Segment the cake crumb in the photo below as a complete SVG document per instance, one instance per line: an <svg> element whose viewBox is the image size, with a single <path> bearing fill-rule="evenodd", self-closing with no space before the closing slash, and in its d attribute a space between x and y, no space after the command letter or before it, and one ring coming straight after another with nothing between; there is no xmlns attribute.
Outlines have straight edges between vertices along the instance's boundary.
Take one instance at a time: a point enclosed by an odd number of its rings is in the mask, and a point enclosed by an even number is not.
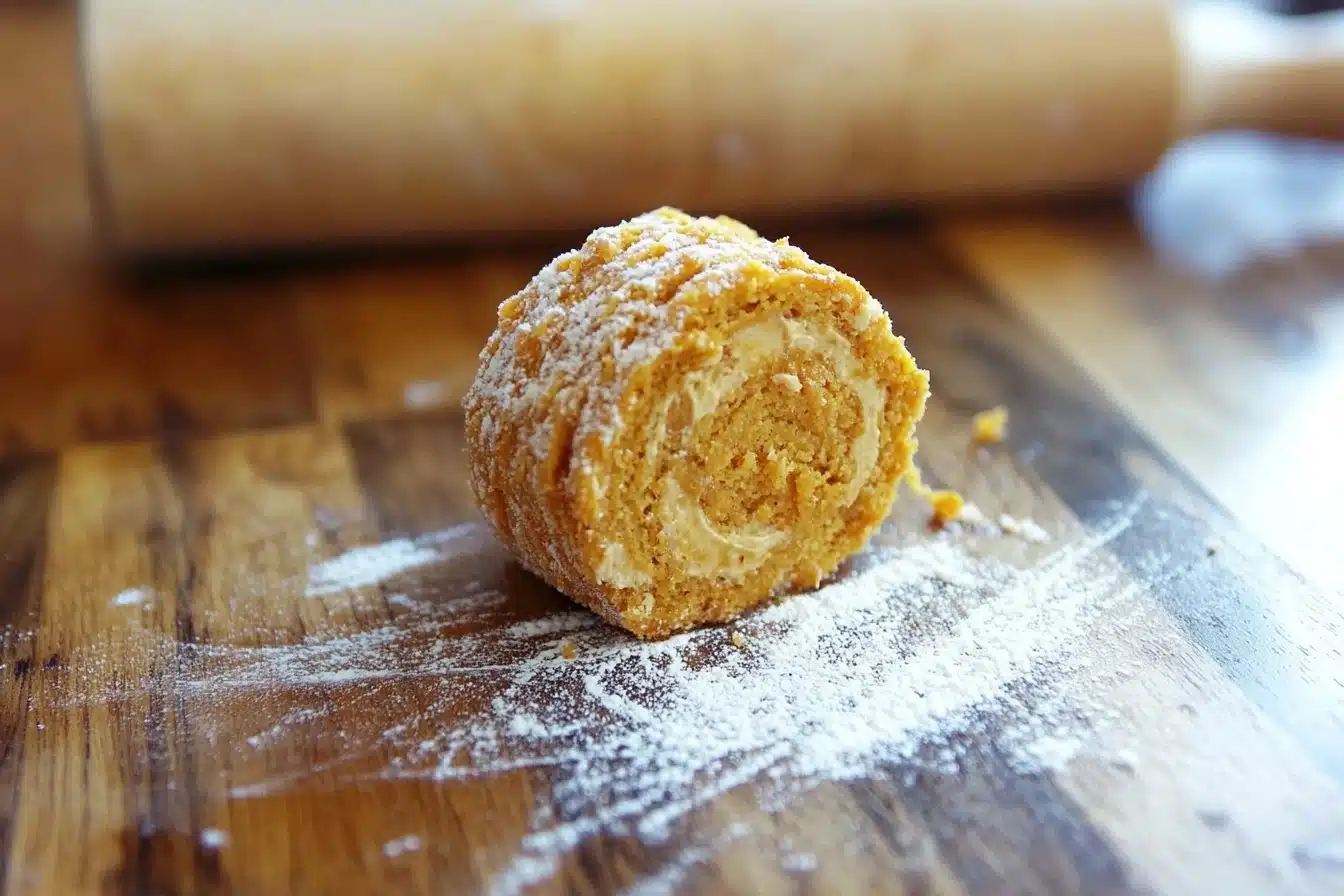
<svg viewBox="0 0 1344 896"><path fill-rule="evenodd" d="M796 375L789 373L779 373L772 377L773 381L784 386L789 390L796 393L801 392L802 388L802 384L800 380Z"/></svg>
<svg viewBox="0 0 1344 896"><path fill-rule="evenodd" d="M560 652L563 659L569 661L574 660L577 654L577 650L573 642L566 640L560 646Z"/></svg>
<svg viewBox="0 0 1344 896"><path fill-rule="evenodd" d="M933 515L929 522L930 528L941 529L959 518L965 505L965 501L959 493L951 490L934 490L924 483L921 472L916 465L911 464L904 475L904 480L915 494L926 499L932 505Z"/></svg>
<svg viewBox="0 0 1344 896"><path fill-rule="evenodd" d="M965 499L951 489L931 489L926 485L918 466L911 463L905 474L906 485L910 485L910 490L933 505L933 517L930 517L929 524L931 528L940 529L957 520L966 505Z"/></svg>
<svg viewBox="0 0 1344 896"><path fill-rule="evenodd" d="M732 646L739 649L743 649L746 644L746 639L740 630L733 630L730 634L729 639Z"/></svg>
<svg viewBox="0 0 1344 896"><path fill-rule="evenodd" d="M1008 420L1008 409L1001 405L975 414L972 420L972 438L975 443L983 445L1001 443L1006 435Z"/></svg>
<svg viewBox="0 0 1344 896"><path fill-rule="evenodd" d="M962 512L966 502L959 493L949 490L932 490L927 496L933 510L933 515L929 524L936 528L940 528L958 519Z"/></svg>

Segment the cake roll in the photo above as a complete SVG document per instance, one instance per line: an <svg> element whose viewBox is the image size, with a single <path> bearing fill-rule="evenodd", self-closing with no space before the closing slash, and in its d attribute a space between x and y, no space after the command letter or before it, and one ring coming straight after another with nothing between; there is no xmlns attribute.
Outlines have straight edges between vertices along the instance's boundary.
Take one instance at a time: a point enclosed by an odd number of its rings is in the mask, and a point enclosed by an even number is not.
<svg viewBox="0 0 1344 896"><path fill-rule="evenodd" d="M887 514L916 451L915 426L923 414L929 385L882 308L856 280L811 258L786 240L770 241L733 219L697 217L664 207L592 233L579 249L560 255L499 307L497 326L481 353L477 374L464 399L470 481L481 512L522 565L560 591L641 638L658 638L699 625L727 621L773 597L816 586L865 543Z"/></svg>

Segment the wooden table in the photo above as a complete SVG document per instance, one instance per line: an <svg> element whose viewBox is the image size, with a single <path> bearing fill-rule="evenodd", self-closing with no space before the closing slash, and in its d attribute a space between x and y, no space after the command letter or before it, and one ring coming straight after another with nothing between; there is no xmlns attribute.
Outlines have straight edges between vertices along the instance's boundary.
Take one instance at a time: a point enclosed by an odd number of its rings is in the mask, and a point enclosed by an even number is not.
<svg viewBox="0 0 1344 896"><path fill-rule="evenodd" d="M779 667L812 649L806 640L784 653L769 615L741 624L746 646L735 652L721 628L654 649L628 643L519 571L481 528L464 484L458 404L497 305L563 244L136 274L117 270L98 254L82 179L68 8L38 3L0 9L0 586L0 877L16 893L193 893L691 890L745 891L1344 893L1343 472L1334 458L1344 440L1344 156L1339 149L1277 145L1247 137L1177 152L1133 198L789 228L795 244L860 278L881 299L935 385L920 452L928 478L964 491L991 519L979 529L929 533L917 500L905 497L873 551L841 576L885 563L869 654L850 631L833 685L855 688L853 717ZM818 645L867 596L858 577L815 598ZM969 415L1000 403L1012 410L1009 441L988 450L967 445ZM787 688L750 705L752 667ZM722 675L722 706L694 686L710 674Z"/></svg>

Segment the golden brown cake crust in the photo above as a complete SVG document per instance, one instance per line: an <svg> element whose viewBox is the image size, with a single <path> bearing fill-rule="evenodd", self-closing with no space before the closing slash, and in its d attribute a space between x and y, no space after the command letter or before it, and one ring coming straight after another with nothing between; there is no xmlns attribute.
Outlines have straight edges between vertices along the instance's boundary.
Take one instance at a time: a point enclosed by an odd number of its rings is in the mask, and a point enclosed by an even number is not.
<svg viewBox="0 0 1344 896"><path fill-rule="evenodd" d="M659 637L696 625L733 618L785 588L812 587L864 544L885 516L915 450L913 431L927 400L928 376L918 369L881 308L857 282L782 241L770 243L731 218L694 218L672 209L660 209L592 234L580 249L560 255L499 309L498 326L483 350L477 376L464 401L471 485L482 511L520 562L559 590L643 638Z"/></svg>
<svg viewBox="0 0 1344 896"><path fill-rule="evenodd" d="M985 445L999 444L1006 438L1009 415L1008 409L1003 406L998 406L975 414L972 420L972 439L975 443Z"/></svg>

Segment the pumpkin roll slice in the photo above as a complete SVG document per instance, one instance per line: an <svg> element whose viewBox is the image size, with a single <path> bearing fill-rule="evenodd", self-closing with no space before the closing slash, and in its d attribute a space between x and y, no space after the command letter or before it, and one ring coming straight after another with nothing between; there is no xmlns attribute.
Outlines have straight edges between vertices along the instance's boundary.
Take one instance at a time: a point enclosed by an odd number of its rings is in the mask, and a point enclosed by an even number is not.
<svg viewBox="0 0 1344 896"><path fill-rule="evenodd" d="M569 597L643 638L657 638L698 625L730 620L775 595L814 586L865 543L887 514L915 451L914 427L924 411L929 385L880 306L858 282L782 241L772 243L732 219L693 217L666 207L592 233L581 248L559 256L503 305L464 403L472 490L484 514L523 565Z"/></svg>

